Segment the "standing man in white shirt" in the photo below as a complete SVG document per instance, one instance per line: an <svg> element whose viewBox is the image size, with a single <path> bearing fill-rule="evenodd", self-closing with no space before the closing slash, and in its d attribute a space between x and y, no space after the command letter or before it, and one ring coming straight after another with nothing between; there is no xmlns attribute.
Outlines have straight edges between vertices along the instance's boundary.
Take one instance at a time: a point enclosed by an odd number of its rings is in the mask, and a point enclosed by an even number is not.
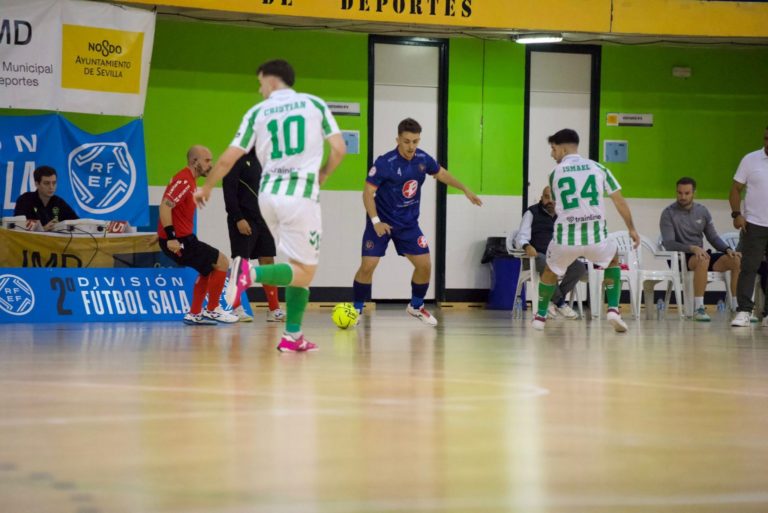
<svg viewBox="0 0 768 513"><path fill-rule="evenodd" d="M761 262L768 253L768 200L768 126L764 133L763 148L747 154L743 157L735 175L729 197L734 227L742 231L741 240L742 260L737 291L737 313L730 325L737 327L750 327L750 319L754 304L752 296L756 274ZM746 186L747 191L744 201L744 211L740 209L741 193ZM762 326L768 328L768 317L764 310Z"/></svg>

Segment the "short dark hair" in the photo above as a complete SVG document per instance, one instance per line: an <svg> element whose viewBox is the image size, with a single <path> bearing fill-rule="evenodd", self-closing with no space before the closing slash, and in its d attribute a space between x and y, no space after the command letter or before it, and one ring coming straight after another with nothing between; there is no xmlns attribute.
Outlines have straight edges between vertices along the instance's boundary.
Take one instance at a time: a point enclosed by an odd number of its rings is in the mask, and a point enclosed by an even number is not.
<svg viewBox="0 0 768 513"><path fill-rule="evenodd" d="M293 67L285 60L278 59L274 60L268 61L260 65L257 71L257 74L261 74L265 76L274 76L280 78L287 86L292 87L295 82L295 73Z"/></svg>
<svg viewBox="0 0 768 513"><path fill-rule="evenodd" d="M57 174L56 170L52 167L48 166L40 166L34 170L33 174L34 182L36 183L40 183L43 177L56 176Z"/></svg>
<svg viewBox="0 0 768 513"><path fill-rule="evenodd" d="M416 134L420 134L422 132L422 128L420 124L415 120L411 118L407 118L398 123L398 136L404 132L408 132Z"/></svg>
<svg viewBox="0 0 768 513"><path fill-rule="evenodd" d="M561 145L562 144L579 144L579 137L576 131L568 128L560 130L551 136L549 136L548 141L551 144Z"/></svg>
<svg viewBox="0 0 768 513"><path fill-rule="evenodd" d="M694 192L696 189L696 180L690 177L682 177L677 181L676 186L676 187L680 185L692 185Z"/></svg>

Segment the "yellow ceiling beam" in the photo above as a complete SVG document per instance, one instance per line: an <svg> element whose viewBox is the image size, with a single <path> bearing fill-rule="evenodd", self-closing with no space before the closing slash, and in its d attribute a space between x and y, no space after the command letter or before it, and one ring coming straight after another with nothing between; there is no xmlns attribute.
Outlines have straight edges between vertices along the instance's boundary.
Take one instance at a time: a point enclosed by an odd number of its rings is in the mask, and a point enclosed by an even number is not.
<svg viewBox="0 0 768 513"><path fill-rule="evenodd" d="M529 31L555 31L649 35L740 37L768 37L768 3L736 2L700 0L127 0L125 2L266 15L289 16L381 23L451 26L458 28L478 28Z"/></svg>

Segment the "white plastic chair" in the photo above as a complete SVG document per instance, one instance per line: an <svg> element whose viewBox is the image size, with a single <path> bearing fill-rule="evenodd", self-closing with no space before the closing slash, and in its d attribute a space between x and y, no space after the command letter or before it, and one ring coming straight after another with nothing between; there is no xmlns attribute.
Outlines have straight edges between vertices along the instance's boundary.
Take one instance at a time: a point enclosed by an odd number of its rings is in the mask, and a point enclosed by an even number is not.
<svg viewBox="0 0 768 513"><path fill-rule="evenodd" d="M514 242L517 235L517 230L508 235L506 242L507 251L511 255L523 261L527 258L529 263L528 270L523 269L522 264L520 271L515 293L514 302L522 295L523 286L529 284L526 288L526 297L531 300L533 310L537 309L538 299L539 276L536 270L536 264L535 257L530 257L523 249L515 247Z"/></svg>
<svg viewBox="0 0 768 513"><path fill-rule="evenodd" d="M517 231L513 231L507 238L506 243L508 253L513 256L522 260L528 259L528 270L521 268L516 289L514 300L522 296L523 285L526 287L526 298L531 301L532 310L535 312L538 307L539 274L536 270L536 257L531 257L523 249L514 247L514 241L517 235ZM584 318L583 305L578 292L578 284L570 294L568 299L571 307L576 303L578 308L580 318Z"/></svg>
<svg viewBox="0 0 768 513"><path fill-rule="evenodd" d="M634 318L639 318L639 305L636 301L635 292L637 288L638 253L633 246L633 242L627 231L617 231L609 234L609 238L616 239L620 263L625 264L627 269L621 269L620 285L622 289L625 283L629 289L631 310ZM589 269L589 288L591 316L596 318L601 316L604 290L603 282L605 269L597 268L591 263Z"/></svg>
<svg viewBox="0 0 768 513"><path fill-rule="evenodd" d="M685 317L692 317L694 313L694 272L688 270L686 252L673 251L670 253L676 253L678 258L678 268L681 274L683 286L683 309ZM731 271L722 272L708 271L707 278L707 286L711 283L721 282L725 285L726 295L726 301L729 310L732 303L732 298L730 286L731 282ZM659 246L663 249L663 243L661 237L659 239Z"/></svg>
<svg viewBox="0 0 768 513"><path fill-rule="evenodd" d="M641 298L644 294L646 310L646 318L650 318L654 307L653 301L655 284L662 282L668 282L665 304L669 304L669 294L673 288L680 318L684 317L682 298L682 279L679 269L677 252L663 250L658 243L654 243L650 238L641 235L641 245L638 254L637 284L635 304L639 306L641 302ZM655 259L665 261L669 264L666 269L650 269L643 263L642 249L649 251Z"/></svg>

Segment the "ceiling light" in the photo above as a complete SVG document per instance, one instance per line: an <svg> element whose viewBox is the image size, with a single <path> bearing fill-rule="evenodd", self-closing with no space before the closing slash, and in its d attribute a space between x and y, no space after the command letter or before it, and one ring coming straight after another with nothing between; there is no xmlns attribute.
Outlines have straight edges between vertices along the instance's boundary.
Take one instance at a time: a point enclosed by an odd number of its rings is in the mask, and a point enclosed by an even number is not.
<svg viewBox="0 0 768 513"><path fill-rule="evenodd" d="M514 39L517 43L524 44L533 44L556 43L561 42L563 39L562 34L522 34L515 37Z"/></svg>

